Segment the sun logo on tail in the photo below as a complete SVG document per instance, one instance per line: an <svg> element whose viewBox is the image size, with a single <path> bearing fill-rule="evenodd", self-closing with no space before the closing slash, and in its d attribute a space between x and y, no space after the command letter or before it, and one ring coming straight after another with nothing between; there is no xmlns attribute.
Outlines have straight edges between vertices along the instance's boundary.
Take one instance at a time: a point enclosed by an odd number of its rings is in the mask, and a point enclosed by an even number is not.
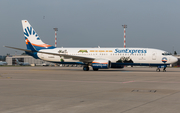
<svg viewBox="0 0 180 113"><path fill-rule="evenodd" d="M31 34L31 36L34 35L37 40L41 40L40 39L39 37L32 27L28 27L24 29L24 35L26 40L28 36L29 38Z"/></svg>

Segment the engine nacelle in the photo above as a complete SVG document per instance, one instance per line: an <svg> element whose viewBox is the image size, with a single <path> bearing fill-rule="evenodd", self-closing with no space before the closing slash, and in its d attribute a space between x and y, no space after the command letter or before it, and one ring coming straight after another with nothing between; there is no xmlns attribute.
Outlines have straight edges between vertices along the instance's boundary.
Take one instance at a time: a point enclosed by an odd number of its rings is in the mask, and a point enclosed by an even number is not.
<svg viewBox="0 0 180 113"><path fill-rule="evenodd" d="M111 67L110 64L111 66L111 62L108 60L94 60L92 63L92 67L95 69L107 69Z"/></svg>

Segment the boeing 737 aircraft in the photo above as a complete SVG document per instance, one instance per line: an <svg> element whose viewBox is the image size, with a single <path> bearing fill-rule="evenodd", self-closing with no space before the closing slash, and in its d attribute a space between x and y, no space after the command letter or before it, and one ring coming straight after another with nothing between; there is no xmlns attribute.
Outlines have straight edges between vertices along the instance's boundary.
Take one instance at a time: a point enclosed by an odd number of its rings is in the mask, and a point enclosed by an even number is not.
<svg viewBox="0 0 180 113"><path fill-rule="evenodd" d="M157 67L156 71L160 71L160 67L164 67L163 71L166 71L166 67L172 63L177 62L177 58L171 55L167 52L162 50L149 48L57 48L51 45L44 43L40 38L32 27L27 20L22 20L22 23L25 40L27 48L28 49L24 49L6 46L4 47L25 51L27 54L32 56L37 59L41 59L47 61L55 63L66 64L79 64L84 65L83 68L84 71L88 71L90 66L91 66L94 71L96 71L100 69L117 68L123 68L123 67L128 65L133 66L157 66Z"/></svg>

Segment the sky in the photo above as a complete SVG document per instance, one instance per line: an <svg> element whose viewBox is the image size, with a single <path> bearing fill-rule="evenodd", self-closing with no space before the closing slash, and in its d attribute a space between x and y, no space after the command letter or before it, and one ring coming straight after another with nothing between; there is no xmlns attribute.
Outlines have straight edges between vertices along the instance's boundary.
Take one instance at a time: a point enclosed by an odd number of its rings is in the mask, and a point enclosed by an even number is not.
<svg viewBox="0 0 180 113"><path fill-rule="evenodd" d="M26 48L25 43L25 39L23 33L22 27L21 20L28 20L29 22L43 41L44 42L53 46L55 42L55 33L53 28L58 28L57 35L57 47L98 47L96 46L104 47L124 47L124 33L122 25L127 24L126 35L126 47L131 47L154 48L164 50L172 53L176 50L179 55L180 53L180 6L179 8L180 2L179 0L0 0L0 55L6 55L7 53L12 55L17 54L23 53L23 51L15 50L3 47L4 45L9 46L21 48Z"/></svg>

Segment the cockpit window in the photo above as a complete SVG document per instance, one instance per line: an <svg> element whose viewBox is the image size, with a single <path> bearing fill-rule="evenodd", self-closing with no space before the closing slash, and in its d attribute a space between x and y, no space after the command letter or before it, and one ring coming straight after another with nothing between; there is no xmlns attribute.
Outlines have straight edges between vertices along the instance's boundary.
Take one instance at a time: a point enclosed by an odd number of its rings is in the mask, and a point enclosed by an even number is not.
<svg viewBox="0 0 180 113"><path fill-rule="evenodd" d="M163 53L161 54L163 55L171 55L171 53L165 52Z"/></svg>

